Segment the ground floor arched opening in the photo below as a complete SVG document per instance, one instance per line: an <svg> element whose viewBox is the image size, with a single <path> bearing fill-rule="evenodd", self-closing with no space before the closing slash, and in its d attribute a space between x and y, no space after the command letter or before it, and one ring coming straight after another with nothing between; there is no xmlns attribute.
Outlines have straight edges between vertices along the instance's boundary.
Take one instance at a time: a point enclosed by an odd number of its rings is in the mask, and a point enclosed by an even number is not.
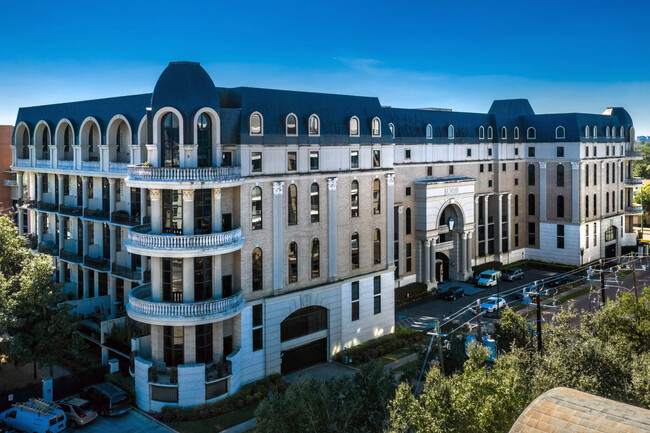
<svg viewBox="0 0 650 433"><path fill-rule="evenodd" d="M448 281L449 279L449 259L445 253L437 252L436 255L435 277L437 282Z"/></svg>
<svg viewBox="0 0 650 433"><path fill-rule="evenodd" d="M297 310L282 321L281 326L281 340L282 346L289 346L281 352L281 371L282 375L316 364L327 361L328 347L327 340L328 318L328 309L318 306L309 306ZM295 341L300 343L295 346L290 345ZM308 338L313 335L313 339Z"/></svg>

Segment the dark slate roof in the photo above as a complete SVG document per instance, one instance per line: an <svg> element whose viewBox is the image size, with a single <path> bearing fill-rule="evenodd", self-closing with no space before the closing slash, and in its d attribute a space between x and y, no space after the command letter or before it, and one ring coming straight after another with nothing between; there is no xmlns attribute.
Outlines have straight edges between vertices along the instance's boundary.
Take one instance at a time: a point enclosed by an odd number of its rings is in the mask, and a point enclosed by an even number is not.
<svg viewBox="0 0 650 433"><path fill-rule="evenodd" d="M24 120L33 134L34 126L41 120L47 121L52 131L61 119L68 118L74 126L77 141L79 126L87 116L93 116L99 121L104 142L106 125L115 114L122 114L128 119L136 142L137 128L148 107L152 107L152 113L165 106L171 106L180 111L184 119L186 142L193 141L192 120L197 110L209 106L219 113L221 120L222 144L247 143L269 145L300 144L325 144L334 145L384 143L408 144L417 143L474 143L479 141L479 127L484 126L486 142L488 126L493 128L493 141L514 141L514 128L519 127L519 142L526 141L526 131L530 126L536 129L536 142L593 140L584 138L584 126L598 127L598 140L606 141L604 128L625 126L627 136L633 123L629 115L622 107L610 108L602 114L535 114L527 99L495 100L488 113L466 113L447 110L412 109L381 107L379 98L243 87L229 89L216 87L208 74L198 63L172 61L160 76L153 93L121 97L25 108L19 110L16 124ZM257 110L264 118L263 136L249 136L249 117ZM285 133L285 119L290 112L298 117L298 137L287 137ZM308 136L308 118L314 113L320 118L320 137ZM358 116L360 123L360 137L349 137L349 122L352 116ZM381 119L382 137L371 137L371 122L374 117ZM555 140L556 126L565 127L565 140ZM432 139L426 139L426 126L432 125L433 135ZM454 140L448 139L448 125L454 126ZM504 125L507 129L507 139L501 139L501 129ZM395 126L394 141L388 123Z"/></svg>

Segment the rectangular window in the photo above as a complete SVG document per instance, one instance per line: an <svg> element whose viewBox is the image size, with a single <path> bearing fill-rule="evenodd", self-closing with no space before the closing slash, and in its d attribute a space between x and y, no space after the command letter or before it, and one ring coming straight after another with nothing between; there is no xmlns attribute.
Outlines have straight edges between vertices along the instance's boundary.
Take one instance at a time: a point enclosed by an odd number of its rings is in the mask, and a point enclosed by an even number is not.
<svg viewBox="0 0 650 433"><path fill-rule="evenodd" d="M319 170L319 152L317 151L310 151L310 170Z"/></svg>
<svg viewBox="0 0 650 433"><path fill-rule="evenodd" d="M448 168L448 173L449 175L453 175L454 173L454 166L452 165L451 164Z"/></svg>
<svg viewBox="0 0 650 433"><path fill-rule="evenodd" d="M519 226L517 222L515 225L515 247L518 247L519 245Z"/></svg>
<svg viewBox="0 0 650 433"><path fill-rule="evenodd" d="M516 161L514 165L515 171L518 171L519 169L518 161L517 163Z"/></svg>
<svg viewBox="0 0 650 433"><path fill-rule="evenodd" d="M374 315L381 313L381 277L376 275L373 279L374 309Z"/></svg>
<svg viewBox="0 0 650 433"><path fill-rule="evenodd" d="M597 147L595 146L593 146L593 157L597 157Z"/></svg>
<svg viewBox="0 0 650 433"><path fill-rule="evenodd" d="M490 180L492 179L488 180L488 187L492 187L492 180Z"/></svg>
<svg viewBox="0 0 650 433"><path fill-rule="evenodd" d="M481 173L484 172L484 164L480 164L479 166L479 170Z"/></svg>
<svg viewBox="0 0 650 433"><path fill-rule="evenodd" d="M406 187L405 195L407 196L411 196L411 187Z"/></svg>
<svg viewBox="0 0 650 433"><path fill-rule="evenodd" d="M530 246L534 246L536 242L536 227L534 222L529 222L528 225L528 245Z"/></svg>
<svg viewBox="0 0 650 433"><path fill-rule="evenodd" d="M488 164L488 172L492 172L492 164L490 164L492 163Z"/></svg>
<svg viewBox="0 0 650 433"><path fill-rule="evenodd" d="M226 152L222 152L222 166L227 167L232 166L232 152L228 152L230 151Z"/></svg>
<svg viewBox="0 0 650 433"><path fill-rule="evenodd" d="M514 183L516 185L518 185L518 178L515 178Z"/></svg>
<svg viewBox="0 0 650 433"><path fill-rule="evenodd" d="M585 228L585 245L587 249L590 247L589 240L589 225L586 225Z"/></svg>
<svg viewBox="0 0 650 433"><path fill-rule="evenodd" d="M594 164L593 167L593 185L596 186L597 186L597 164Z"/></svg>
<svg viewBox="0 0 650 433"><path fill-rule="evenodd" d="M431 166L427 167L427 176L433 176L433 168L434 167Z"/></svg>
<svg viewBox="0 0 650 433"><path fill-rule="evenodd" d="M467 148L466 151L467 157L471 157L472 155L472 150L471 148Z"/></svg>
<svg viewBox="0 0 650 433"><path fill-rule="evenodd" d="M520 155L519 154L519 148L516 147L514 150L515 157L516 156Z"/></svg>
<svg viewBox="0 0 650 433"><path fill-rule="evenodd" d="M610 148L608 144L606 147L606 156L609 156L610 150Z"/></svg>
<svg viewBox="0 0 650 433"><path fill-rule="evenodd" d="M70 177L68 176L64 176L64 183L63 192L64 196L66 196L70 195Z"/></svg>
<svg viewBox="0 0 650 433"><path fill-rule="evenodd" d="M406 271L407 273L412 271L412 244L410 243L406 243Z"/></svg>
<svg viewBox="0 0 650 433"><path fill-rule="evenodd" d="M196 325L195 337L196 361L198 363L209 363L213 361L213 341L212 324Z"/></svg>
<svg viewBox="0 0 650 433"><path fill-rule="evenodd" d="M595 223L593 223L593 246L597 246L597 224Z"/></svg>
<svg viewBox="0 0 650 433"><path fill-rule="evenodd" d="M350 152L350 168L353 169L358 169L359 167L359 152L356 150L354 150Z"/></svg>
<svg viewBox="0 0 650 433"><path fill-rule="evenodd" d="M411 158L411 150L409 149L405 149L405 158L406 160L410 160Z"/></svg>
<svg viewBox="0 0 650 433"><path fill-rule="evenodd" d="M252 167L251 171L254 173L261 173L262 171L262 152L252 152L251 163Z"/></svg>
<svg viewBox="0 0 650 433"><path fill-rule="evenodd" d="M293 151L287 153L287 171L291 172L292 171L296 171L297 169L297 152Z"/></svg>
<svg viewBox="0 0 650 433"><path fill-rule="evenodd" d="M379 168L381 165L381 151L379 150L373 150L372 157L372 167L375 168Z"/></svg>
<svg viewBox="0 0 650 433"><path fill-rule="evenodd" d="M502 171L504 171L505 173L506 169L506 164L504 163L502 163Z"/></svg>
<svg viewBox="0 0 650 433"><path fill-rule="evenodd" d="M564 146L560 146L556 147L556 156L559 157L564 157Z"/></svg>
<svg viewBox="0 0 650 433"><path fill-rule="evenodd" d="M535 157L535 147L528 147L528 157Z"/></svg>
<svg viewBox="0 0 650 433"><path fill-rule="evenodd" d="M588 187L589 185L589 165L587 164L585 164L585 186Z"/></svg>
<svg viewBox="0 0 650 433"><path fill-rule="evenodd" d="M360 315L359 300L359 283L360 282L356 281L351 283L351 321L355 321L359 320Z"/></svg>
<svg viewBox="0 0 650 433"><path fill-rule="evenodd" d="M492 148L488 148L488 156L492 156Z"/></svg>
<svg viewBox="0 0 650 433"><path fill-rule="evenodd" d="M585 157L589 157L589 146L585 146Z"/></svg>
<svg viewBox="0 0 650 433"><path fill-rule="evenodd" d="M253 305L252 312L252 332L253 346L252 350L255 351L261 350L263 347L263 304Z"/></svg>
<svg viewBox="0 0 650 433"><path fill-rule="evenodd" d="M564 225L557 225L557 248L560 249L564 249Z"/></svg>

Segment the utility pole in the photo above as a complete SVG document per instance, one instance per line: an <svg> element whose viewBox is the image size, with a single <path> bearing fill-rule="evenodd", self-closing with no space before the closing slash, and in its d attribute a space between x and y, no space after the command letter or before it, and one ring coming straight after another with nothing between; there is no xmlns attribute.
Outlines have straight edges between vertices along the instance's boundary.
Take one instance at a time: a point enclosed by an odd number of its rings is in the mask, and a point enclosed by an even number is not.
<svg viewBox="0 0 650 433"><path fill-rule="evenodd" d="M483 343L481 327L481 315L480 306L480 302L477 298L476 312L477 322L477 340L481 346Z"/></svg>
<svg viewBox="0 0 650 433"><path fill-rule="evenodd" d="M602 258L600 261L600 272L601 292L601 308L605 306L606 302L605 283L605 278Z"/></svg>
<svg viewBox="0 0 650 433"><path fill-rule="evenodd" d="M438 356L440 364L441 371L444 377L445 374L444 363L443 347L442 346L441 339L442 335L440 334L440 330L439 323L436 319L436 335L438 350Z"/></svg>
<svg viewBox="0 0 650 433"><path fill-rule="evenodd" d="M414 392L414 395L417 395L419 387L420 382L422 378L429 354L433 343L434 337L432 333L428 332L427 335L431 335L431 338L420 373ZM436 320L436 328L438 322Z"/></svg>
<svg viewBox="0 0 650 433"><path fill-rule="evenodd" d="M537 332L538 348L538 352L543 355L542 327L541 305L540 303L540 294L538 291L536 295L537 313Z"/></svg>

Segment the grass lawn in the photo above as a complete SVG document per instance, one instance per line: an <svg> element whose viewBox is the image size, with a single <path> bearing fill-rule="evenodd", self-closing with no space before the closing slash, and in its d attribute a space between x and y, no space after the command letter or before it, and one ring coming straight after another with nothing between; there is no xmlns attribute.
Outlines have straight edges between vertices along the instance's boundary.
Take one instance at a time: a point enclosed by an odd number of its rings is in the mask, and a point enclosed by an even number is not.
<svg viewBox="0 0 650 433"><path fill-rule="evenodd" d="M244 422L254 418L253 412L257 407L260 402L256 402L237 410L218 417L202 419L200 420L179 422L181 421L171 422L166 424L181 433L190 433L217 432L222 430Z"/></svg>

